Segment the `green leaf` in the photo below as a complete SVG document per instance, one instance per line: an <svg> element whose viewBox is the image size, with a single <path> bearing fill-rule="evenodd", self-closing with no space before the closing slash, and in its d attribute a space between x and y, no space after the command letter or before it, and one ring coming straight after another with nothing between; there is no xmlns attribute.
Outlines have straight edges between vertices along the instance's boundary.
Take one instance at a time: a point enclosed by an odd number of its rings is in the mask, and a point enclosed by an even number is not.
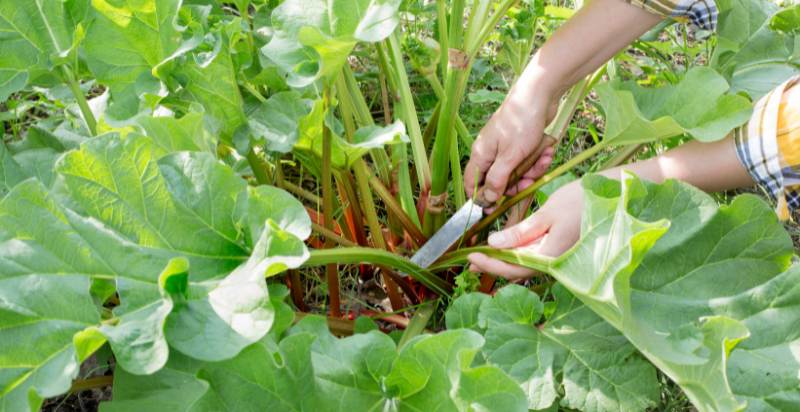
<svg viewBox="0 0 800 412"><path fill-rule="evenodd" d="M793 253L791 241L768 205L754 196L739 196L728 206L718 207L711 197L684 184L673 181L658 185L643 182L627 174L621 184L595 175L584 179L586 206L582 223L581 240L568 252L550 264L549 272L596 313L623 333L629 341L663 372L679 384L698 410L738 410L748 401L760 410L786 410L779 405L795 405L800 393L797 388L798 363L787 349L797 343L797 333L786 333L785 326L800 321L800 316L793 308L797 295L793 282L797 269L787 270ZM781 373L764 373L770 364L783 366ZM763 368L751 368L753 362L763 362ZM603 255L592 252L603 249Z"/></svg>
<svg viewBox="0 0 800 412"><path fill-rule="evenodd" d="M749 118L752 111L752 105L745 97L728 94L729 86L724 78L711 69L699 67L689 71L684 79L678 84L656 88L645 88L631 82L614 81L597 86L596 90L600 98L600 103L606 116L606 126L605 141L617 145L624 145L649 142L683 134L687 134L700 141L715 141L723 138L736 127L745 123Z"/></svg>
<svg viewBox="0 0 800 412"><path fill-rule="evenodd" d="M23 140L9 142L8 146L11 151L16 154L20 153L26 150L48 148L56 151L60 153L68 150L77 148L81 143L88 139L88 137L73 129L67 120L53 125L45 121L30 127Z"/></svg>
<svg viewBox="0 0 800 412"><path fill-rule="evenodd" d="M28 176L20 165L9 152L4 144L0 143L0 197L4 196L12 188L17 184L24 180Z"/></svg>
<svg viewBox="0 0 800 412"><path fill-rule="evenodd" d="M457 328L471 329L481 333L485 331L486 325L479 320L479 309L485 301L491 300L491 296L481 293L468 293L454 300L448 308L445 315L447 329L459 329Z"/></svg>
<svg viewBox="0 0 800 412"><path fill-rule="evenodd" d="M528 409L545 409L556 403L562 393L562 406L587 411L641 410L654 405L659 393L654 368L641 357L623 335L596 315L562 287L554 288L555 310L544 323L539 324L543 306L537 295L520 286L510 285L500 290L493 299L481 294L470 294L456 300L447 313L448 327L456 316L460 319L483 318L486 342L482 350L489 364L498 366L520 383L528 398ZM476 306L474 298L479 298L481 304Z"/></svg>
<svg viewBox="0 0 800 412"><path fill-rule="evenodd" d="M311 109L312 102L302 98L297 92L281 92L270 97L266 102L262 104L248 117L250 129L256 139L256 143L265 144L266 150L274 152L285 153L291 151L298 138L298 125L301 118L308 115Z"/></svg>
<svg viewBox="0 0 800 412"><path fill-rule="evenodd" d="M229 405L256 410L312 410L320 407L313 392L313 372L311 360L311 346L315 335L300 333L277 342L283 328L273 328L269 334L258 342L246 348L235 358L220 362L200 362L177 353L173 354L165 367L154 375L146 376L134 375L119 369L115 373L113 402L101 404L101 411L139 411L143 409L161 410L165 408L181 411L219 411ZM286 293L276 299L271 295L272 305L278 308L277 314L290 309L282 301Z"/></svg>
<svg viewBox="0 0 800 412"><path fill-rule="evenodd" d="M167 361L168 345L197 359L220 360L232 357L267 333L276 315L263 279L288 267L296 267L309 256L302 239L310 233L310 222L299 202L277 189L268 187L250 188L231 170L206 153L181 152L157 159L155 146L149 138L131 135L127 138L109 135L86 141L79 150L64 155L57 167L69 208L60 203L33 179L18 185L0 203L0 232L3 236L0 281L5 284L4 291L41 286L41 291L34 294L18 291L3 301L2 316L12 324L26 323L28 336L12 328L0 330L0 340L13 339L21 348L9 351L9 361L3 362L1 376L14 378L3 385L3 394L17 386L35 384L36 376L8 365L36 364L35 358L25 362L25 348L47 343L49 349L35 352L42 358L61 356L45 382L51 381L57 372L71 376L72 335L91 324L98 325L99 317L88 289L93 278L115 279L121 303L114 311L115 321L98 327L109 341L120 366L133 373L153 373ZM45 340L37 337L53 328L45 324L47 311L63 315L71 327ZM74 307L92 318L78 322L70 317ZM70 289L78 296L64 295Z"/></svg>
<svg viewBox="0 0 800 412"><path fill-rule="evenodd" d="M315 394L329 406L331 410L363 410L384 409L377 406L387 402L382 385L383 381L390 372L394 361L397 356L395 343L389 336L379 331L371 331L365 334L358 334L342 339L337 339L329 332L326 320L321 317L307 317L296 326L291 333L307 333L318 337L311 348L315 379Z"/></svg>
<svg viewBox="0 0 800 412"><path fill-rule="evenodd" d="M287 82L291 87L304 87L321 78L330 82L345 63L348 56L358 41L371 42L378 42L389 36L399 24L398 10L402 0L286 0L272 12L272 21L275 33L269 43L264 46L261 51L264 56L272 61L288 75Z"/></svg>
<svg viewBox="0 0 800 412"><path fill-rule="evenodd" d="M403 36L403 41L402 46L404 54L408 57L411 67L424 76L433 75L436 71L440 56L438 43L431 38L419 36Z"/></svg>
<svg viewBox="0 0 800 412"><path fill-rule="evenodd" d="M392 124L384 127L376 126L365 126L356 131L351 143L332 132L332 153L331 160L334 167L338 169L349 168L357 160L368 153L370 149L382 147L388 144L395 144L408 142L404 124L400 121L396 121ZM324 105L322 100L317 100L309 114L299 120L299 137L293 149L303 154L309 154L318 159L322 157L323 135L323 125L330 122L324 116ZM326 127L333 128L330 124Z"/></svg>
<svg viewBox="0 0 800 412"><path fill-rule="evenodd" d="M436 410L445 411L468 410L525 410L525 396L515 382L493 365L484 365L471 368L471 364L483 343L483 338L476 332L463 329L456 329L433 335L417 337L402 348L385 383L396 392L402 406L401 410ZM455 387L459 388L455 397L451 395Z"/></svg>
<svg viewBox="0 0 800 412"><path fill-rule="evenodd" d="M800 409L800 374L800 362L794 353L800 342L800 336L795 326L798 321L797 312L800 300L800 266L794 265L789 269L760 286L742 293L732 298L726 308L734 316L742 320L753 336L738 345L731 355L728 370L728 375L733 391L741 399L748 402L748 410L761 411L782 411Z"/></svg>
<svg viewBox="0 0 800 412"><path fill-rule="evenodd" d="M140 96L146 93L157 93L161 84L152 74L151 70L176 51L180 43L180 34L176 21L181 0L91 0L95 18L88 28L84 45L85 57L89 68L96 77L97 81L109 87L114 104L110 109L114 117L122 119L128 118L138 113Z"/></svg>
<svg viewBox="0 0 800 412"><path fill-rule="evenodd" d="M5 343L0 358L0 404L7 410L39 410L43 398L55 396L67 391L78 372L80 363L73 340L80 332L99 323L100 317L89 294L90 278L69 267L81 266L99 270L98 264L87 259L86 253L70 254L66 245L72 240L58 231L60 216L53 214L57 208L46 195L40 183L34 180L29 180L16 186L0 204L0 297L0 320L3 326L0 338ZM27 239L39 235L50 244L51 252ZM12 225L26 230L11 232Z"/></svg>
<svg viewBox="0 0 800 412"><path fill-rule="evenodd" d="M503 102L505 98L505 93L497 91L492 91L485 89L481 89L476 91L468 93L468 98L471 103L481 104L486 103L499 104Z"/></svg>
<svg viewBox="0 0 800 412"><path fill-rule="evenodd" d="M53 80L53 73L60 57L71 51L73 47L73 40L80 17L71 13L67 2L44 0L11 0L0 3L0 32L4 33L0 46L0 101L4 101L10 94L20 90L30 84L51 84Z"/></svg>
<svg viewBox="0 0 800 412"><path fill-rule="evenodd" d="M41 126L30 127L22 140L14 141L7 146L0 142L0 197L6 194L17 184L29 178L36 178L46 187L51 187L55 179L54 168L57 160L66 149L65 144L69 141L61 142L66 131L60 127L51 132Z"/></svg>
<svg viewBox="0 0 800 412"><path fill-rule="evenodd" d="M480 308L479 320L481 324L489 326L495 323L515 323L527 325L531 325L537 323L544 311L544 305L536 294L531 292L524 287L513 285L499 290L493 299L484 301Z"/></svg>
<svg viewBox="0 0 800 412"><path fill-rule="evenodd" d="M169 407L184 411L217 411L231 405L259 410L383 410L391 408L402 411L419 410L423 407L431 407L435 410L469 411L473 410L502 411L526 410L524 396L516 383L494 365L470 365L483 341L477 333L463 329L430 336L418 336L398 353L394 341L387 335L375 330L338 340L329 332L325 318L310 316L303 319L282 338L279 330L274 330L232 359L220 362L200 362L175 353L164 369L151 376L136 376L119 369L115 378L113 401L102 406L103 411L122 411ZM275 307L287 306L272 298Z"/></svg>
<svg viewBox="0 0 800 412"><path fill-rule="evenodd" d="M786 34L795 35L800 34L800 5L794 5L780 11L773 16L770 21L770 27L772 30L782 32Z"/></svg>
<svg viewBox="0 0 800 412"><path fill-rule="evenodd" d="M214 33L213 50L207 53L198 51L194 54L186 56L172 64L175 69L161 68L159 72L160 77L173 76L182 87L177 95L187 100L199 103L204 109L209 128L212 132L221 134L221 139L226 142L231 142L234 135L239 129L247 124L243 100L239 90L236 74L226 40L221 35Z"/></svg>
<svg viewBox="0 0 800 412"><path fill-rule="evenodd" d="M55 177L53 169L56 162L61 153L58 152L48 147L15 147L19 150L14 155L4 144L0 142L0 198L9 192L13 187L29 178L36 178L44 185L48 187L52 186ZM29 135L34 134L33 129L30 129Z"/></svg>
<svg viewBox="0 0 800 412"><path fill-rule="evenodd" d="M135 121L143 130L146 135L166 154L182 151L194 151L216 153L216 141L207 131L204 126L204 114L196 112L191 112L180 118L165 116L154 117L150 116L141 116Z"/></svg>
<svg viewBox="0 0 800 412"><path fill-rule="evenodd" d="M800 73L800 37L789 29L791 25L792 7L776 15L779 9L774 3L766 0L719 0L718 5L720 11L717 46L711 58L710 65L728 78L733 93L744 92L756 100L791 77ZM772 30L773 20L778 31ZM788 24L785 31L780 29Z"/></svg>

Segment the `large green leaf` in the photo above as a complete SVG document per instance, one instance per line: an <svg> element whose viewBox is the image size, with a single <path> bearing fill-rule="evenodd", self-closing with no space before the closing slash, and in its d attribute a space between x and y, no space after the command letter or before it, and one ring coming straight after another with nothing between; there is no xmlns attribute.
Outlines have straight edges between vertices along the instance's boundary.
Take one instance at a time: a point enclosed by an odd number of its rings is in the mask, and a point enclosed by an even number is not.
<svg viewBox="0 0 800 412"><path fill-rule="evenodd" d="M792 255L791 241L767 204L753 196L741 196L728 206L718 206L711 197L684 184L673 181L658 185L643 182L627 174L622 183L595 176L585 178L586 207L582 222L581 240L568 252L554 261L546 261L521 253L517 261L548 271L590 308L623 333L631 343L680 386L699 410L739 410L747 399L752 405L785 405L794 403L800 394L797 387L798 362L788 349L797 344L796 333L784 333L786 326L800 321L800 314L795 309L797 292L786 281L795 277L796 269L786 272ZM762 353L766 359L784 368L782 373L764 373L763 368L744 367ZM737 343L751 335L732 354L737 361L728 366L728 359ZM732 371L736 379L727 380Z"/></svg>
<svg viewBox="0 0 800 412"><path fill-rule="evenodd" d="M389 374L397 355L395 343L389 336L377 330L343 339L336 339L328 330L328 326L323 318L311 318L300 323L289 332L296 334L307 334L317 337L311 348L311 359L314 369L315 396L332 410L382 410L387 401L387 395L384 391L383 382Z"/></svg>
<svg viewBox="0 0 800 412"><path fill-rule="evenodd" d="M61 203L35 180L20 183L0 202L0 232L3 238L0 279L4 295L0 309L6 326L0 332L0 340L12 340L21 348L4 352L2 368L4 401L22 396L17 393L32 385L41 396L53 396L55 391L48 386L60 374L67 379L75 375L73 335L87 328L99 330L109 341L119 364L132 373L153 373L167 361L168 345L195 358L210 360L228 359L265 335L272 324L275 313L263 279L289 267L297 267L309 254L302 240L310 234L310 222L300 203L283 191L269 187L249 188L232 170L205 153L180 152L158 159L156 147L149 138L132 134L127 138L109 135L92 139L62 158L56 170L64 183ZM115 280L121 303L114 311L114 322L100 323L88 289L93 279ZM53 328L53 318L70 327ZM22 349L46 344L44 349L32 351ZM40 369L49 371L45 378L35 374ZM60 298L69 289L75 296Z"/></svg>
<svg viewBox="0 0 800 412"><path fill-rule="evenodd" d="M25 0L7 0L0 3L0 77L0 101L4 101L8 95L21 89L27 85L39 83L53 77L54 69L68 53L74 50L74 41L79 41L81 37L75 33L82 16L75 13L77 6L71 4L79 1Z"/></svg>
<svg viewBox="0 0 800 412"><path fill-rule="evenodd" d="M199 362L180 355L171 358L166 367L152 376L137 376L121 371L116 375L113 402L103 405L103 411L121 411L168 407L183 411L213 411L234 407L238 410L336 411L426 410L449 411L525 411L526 405L524 395L515 382L496 367L484 364L471 365L483 340L479 334L465 329L418 337L398 352L394 340L376 330L338 340L331 335L323 318L306 317L281 338L279 333L272 333L243 351L235 358L221 362Z"/></svg>
<svg viewBox="0 0 800 412"><path fill-rule="evenodd" d="M745 91L755 100L759 98L792 76L800 73L800 36L790 30L774 30L770 26L772 18L779 9L774 3L767 0L718 0L718 6L720 10L717 46L709 64L729 78L733 92ZM785 12L784 16L792 17ZM788 20L789 26L792 20Z"/></svg>
<svg viewBox="0 0 800 412"><path fill-rule="evenodd" d="M699 67L689 71L679 84L655 88L644 88L632 82L613 81L599 85L596 90L600 98L600 103L606 116L606 130L604 138L609 143L623 145L648 142L683 134L687 134L701 141L714 141L724 138L730 131L746 122L752 111L752 105L745 97L729 94L729 86L725 79L712 69Z"/></svg>
<svg viewBox="0 0 800 412"><path fill-rule="evenodd" d="M482 350L488 362L500 367L519 382L528 396L528 408L539 410L551 407L562 394L561 406L586 411L643 410L657 401L659 387L653 367L639 355L622 334L596 315L562 287L558 286L553 291L555 298L553 312L541 323L544 307L537 295L520 286L510 285L500 290L493 298L480 294L470 294L456 300L446 314L448 328L467 327L483 333L487 341Z"/></svg>
<svg viewBox="0 0 800 412"><path fill-rule="evenodd" d="M301 87L308 85L320 78L329 80L338 73L350 53L358 41L377 42L389 36L399 24L398 10L402 0L286 0L272 12L272 21L275 32L269 43L262 48L263 55L271 60L288 75L287 81L290 86Z"/></svg>
<svg viewBox="0 0 800 412"><path fill-rule="evenodd" d="M127 118L136 114L139 110L139 97L146 93L157 93L160 87L159 82L152 74L151 70L176 51L180 43L180 34L176 21L181 0L91 0L95 17L88 29L84 43L85 57L90 69L99 82L109 87L114 104L110 109L116 118Z"/></svg>

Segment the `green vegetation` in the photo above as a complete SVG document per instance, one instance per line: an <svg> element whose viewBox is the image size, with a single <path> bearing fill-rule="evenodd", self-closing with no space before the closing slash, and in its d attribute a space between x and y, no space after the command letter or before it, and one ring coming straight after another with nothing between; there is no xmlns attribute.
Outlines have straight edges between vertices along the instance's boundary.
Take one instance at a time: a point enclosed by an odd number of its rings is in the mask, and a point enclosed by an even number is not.
<svg viewBox="0 0 800 412"><path fill-rule="evenodd" d="M727 203L674 180L657 186L626 174L619 182L590 174L603 167L650 156L688 140L717 141L748 120L753 101L800 70L799 9L764 0L720 0L719 32L690 34L685 26L665 22L567 93L548 132L560 142L553 169L530 188L506 200L431 268L420 268L408 259L465 199L461 170L476 134L539 45L573 12L575 4L533 0L4 0L0 5L0 120L4 125L0 163L0 411L39 410L48 399L89 387L97 373L113 375L113 399L102 402L102 410L580 410L584 411L685 410L687 398L696 410L800 410L798 275L792 241L763 198L744 194ZM580 242L559 259L480 247L488 230L508 220L518 220L565 182L582 175L588 197ZM464 270L465 255L475 250L544 272L527 286L500 284ZM82 371L81 364L103 358L100 370Z"/></svg>

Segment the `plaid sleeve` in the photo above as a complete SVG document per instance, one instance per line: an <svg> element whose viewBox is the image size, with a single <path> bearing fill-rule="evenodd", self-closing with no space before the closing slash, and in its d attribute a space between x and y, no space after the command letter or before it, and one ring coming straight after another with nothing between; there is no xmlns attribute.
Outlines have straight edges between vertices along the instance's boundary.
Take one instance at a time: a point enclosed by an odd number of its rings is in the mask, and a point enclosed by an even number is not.
<svg viewBox="0 0 800 412"><path fill-rule="evenodd" d="M789 220L789 209L800 209L800 76L796 76L774 89L756 104L750 121L745 125L735 130L734 135L738 157L755 181L777 201L777 213L782 220Z"/></svg>
<svg viewBox="0 0 800 412"><path fill-rule="evenodd" d="M640 7L651 12L665 17L669 17L682 22L688 22L700 29L714 31L717 24L718 11L715 0L624 0L635 6Z"/></svg>

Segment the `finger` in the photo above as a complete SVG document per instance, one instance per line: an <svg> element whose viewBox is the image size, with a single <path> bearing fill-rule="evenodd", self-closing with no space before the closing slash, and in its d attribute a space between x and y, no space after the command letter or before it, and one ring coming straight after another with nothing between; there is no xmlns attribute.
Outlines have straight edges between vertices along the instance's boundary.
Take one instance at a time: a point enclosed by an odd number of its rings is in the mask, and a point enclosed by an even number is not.
<svg viewBox="0 0 800 412"><path fill-rule="evenodd" d="M532 246L537 253L543 255L551 257L558 257L568 250L577 242L578 238L577 233L579 233L579 222L571 222L561 225L554 225L549 233L542 237L538 243ZM571 225L577 225L578 227L570 229Z"/></svg>
<svg viewBox="0 0 800 412"><path fill-rule="evenodd" d="M535 213L518 224L506 229L494 233L489 236L488 241L489 245L495 248L513 248L520 247L533 242L542 236L548 230L552 223L548 217L539 213Z"/></svg>
<svg viewBox="0 0 800 412"><path fill-rule="evenodd" d="M515 195L529 186L536 180L525 177L521 178L516 184L512 186L506 191L506 195L511 196Z"/></svg>
<svg viewBox="0 0 800 412"><path fill-rule="evenodd" d="M468 196L472 198L475 187L481 183L487 170L489 169L494 161L496 153L496 145L491 139L479 137L472 145L470 158L464 171L464 184L465 190Z"/></svg>
<svg viewBox="0 0 800 412"><path fill-rule="evenodd" d="M510 280L523 279L531 277L535 272L532 270L522 267L506 263L499 260L490 258L484 254L480 253L473 253L467 256L471 264L471 270L478 272L488 273L503 277Z"/></svg>
<svg viewBox="0 0 800 412"><path fill-rule="evenodd" d="M546 151L540 156L531 168L527 170L523 177L533 179L535 180L545 173L552 163L554 157L553 153L549 153Z"/></svg>
<svg viewBox="0 0 800 412"><path fill-rule="evenodd" d="M548 147L545 151L532 167L525 173L517 183L506 190L506 195L513 196L525 189L546 173L553 161L553 149Z"/></svg>
<svg viewBox="0 0 800 412"><path fill-rule="evenodd" d="M542 162L550 161L551 162L555 154L555 149L551 146L544 149L537 160L537 163ZM526 176L530 176L536 165L534 164L525 174Z"/></svg>
<svg viewBox="0 0 800 412"><path fill-rule="evenodd" d="M531 169L527 172L525 176L535 180L545 174L550 167L553 161L554 157L554 148L547 148Z"/></svg>
<svg viewBox="0 0 800 412"><path fill-rule="evenodd" d="M513 170L520 162L523 158L515 148L509 148L509 150L498 155L496 160L486 173L485 180L485 188L484 195L486 200L490 202L496 202L501 194L505 192L508 179Z"/></svg>

